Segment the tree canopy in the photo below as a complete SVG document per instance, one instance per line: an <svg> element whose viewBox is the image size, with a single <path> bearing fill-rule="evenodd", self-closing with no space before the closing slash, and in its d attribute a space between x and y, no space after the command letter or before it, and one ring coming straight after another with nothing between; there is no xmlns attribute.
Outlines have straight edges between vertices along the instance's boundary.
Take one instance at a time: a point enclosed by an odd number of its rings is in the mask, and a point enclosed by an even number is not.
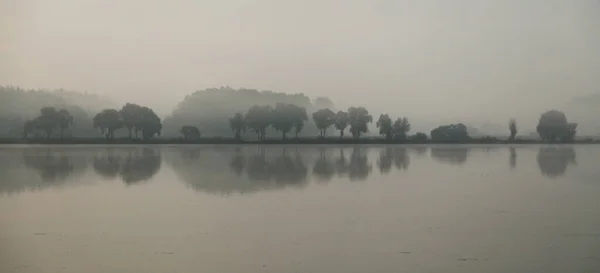
<svg viewBox="0 0 600 273"><path fill-rule="evenodd" d="M165 127L163 136L174 136L179 135L179 129L184 125L191 125L201 128L204 136L225 136L231 134L231 128L227 121L231 118L234 113L244 113L250 108L256 105L267 105L275 109L277 103L292 104L305 109L306 113L313 113L316 109L309 97L303 94L290 94L244 88L236 89L229 87L222 87L218 88L213 88L197 91L185 97L176 107L169 116L165 118L163 123ZM317 130L311 120L309 124L296 122L293 129L299 129L303 135L317 135ZM265 134L274 133L275 128L266 128Z"/></svg>
<svg viewBox="0 0 600 273"><path fill-rule="evenodd" d="M348 110L348 114L350 127L350 131L354 138L358 138L364 133L368 132L368 123L372 123L373 119L366 108L362 107L350 107Z"/></svg>
<svg viewBox="0 0 600 273"><path fill-rule="evenodd" d="M544 113L540 116L539 122L537 126L537 131L539 135L542 140L551 141L572 141L574 138L576 133L577 123L568 123L566 116L563 112L555 110L551 110Z"/></svg>
<svg viewBox="0 0 600 273"><path fill-rule="evenodd" d="M465 141L470 139L469 135L467 131L467 127L461 123L456 124L443 125L436 128L431 131L431 138L433 141L456 142Z"/></svg>
<svg viewBox="0 0 600 273"><path fill-rule="evenodd" d="M336 115L332 110L328 108L323 108L325 109L320 109L315 112L314 112L312 116L321 137L325 137L327 129L333 125L335 121L335 115Z"/></svg>

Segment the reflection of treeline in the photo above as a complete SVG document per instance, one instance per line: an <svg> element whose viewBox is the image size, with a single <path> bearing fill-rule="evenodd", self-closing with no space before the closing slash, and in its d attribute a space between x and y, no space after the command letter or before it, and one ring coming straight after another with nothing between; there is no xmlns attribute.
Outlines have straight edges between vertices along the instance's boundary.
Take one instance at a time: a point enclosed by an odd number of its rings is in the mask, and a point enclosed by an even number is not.
<svg viewBox="0 0 600 273"><path fill-rule="evenodd" d="M221 148L203 150L199 149L182 149L169 156L172 167L181 180L194 189L205 192L222 194L254 192L259 190L278 189L289 187L304 187L307 182L308 169L299 150L283 148L275 151L265 148L239 149L227 149Z"/></svg>
<svg viewBox="0 0 600 273"><path fill-rule="evenodd" d="M0 180L0 193L7 193L61 186L66 184L85 183L96 180L92 177L81 179L86 172L88 166L92 165L95 174L104 179L119 179L128 184L149 180L160 170L163 158L167 161L179 179L193 189L204 192L225 194L254 192L266 190L305 187L312 178L318 182L325 182L337 179L356 181L366 180L372 173L373 163L382 175L390 174L392 170L405 171L411 167L411 154L427 154L427 147L384 147L377 149L358 146L337 148L300 148L262 145L249 147L224 147L179 146L168 148L136 147L104 148L9 148L0 149L0 172L3 176ZM537 162L541 172L547 177L556 177L564 174L568 166L576 163L576 155L572 146L550 146L540 148L537 154ZM434 146L429 149L431 158L442 163L464 164L474 148L486 152L488 148L475 148L444 146ZM515 168L518 149L510 148L505 150L510 168Z"/></svg>
<svg viewBox="0 0 600 273"><path fill-rule="evenodd" d="M160 169L162 160L159 149L147 148L118 148L114 149L110 148L105 150L93 157L93 165L95 172L103 177L113 179L118 177L122 179L124 183L129 184L148 180L154 176Z"/></svg>
<svg viewBox="0 0 600 273"><path fill-rule="evenodd" d="M88 165L88 158L77 152L77 149L28 148L22 149L0 149L0 172L2 176L0 179L0 192L7 193L61 186L69 182L77 182L76 178L84 173Z"/></svg>
<svg viewBox="0 0 600 273"><path fill-rule="evenodd" d="M574 149L571 147L557 147L540 147L537 157L537 162L541 172L545 175L549 177L557 177L563 175L566 171L567 167L572 164L576 164L576 155Z"/></svg>

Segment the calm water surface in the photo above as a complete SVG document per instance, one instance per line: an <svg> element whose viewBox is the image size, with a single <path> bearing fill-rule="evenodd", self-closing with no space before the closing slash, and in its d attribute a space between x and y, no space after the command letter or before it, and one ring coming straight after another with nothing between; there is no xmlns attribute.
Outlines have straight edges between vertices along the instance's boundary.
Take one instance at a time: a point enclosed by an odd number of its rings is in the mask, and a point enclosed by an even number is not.
<svg viewBox="0 0 600 273"><path fill-rule="evenodd" d="M0 146L0 272L89 272L398 272L600 272L600 146L186 146Z"/></svg>

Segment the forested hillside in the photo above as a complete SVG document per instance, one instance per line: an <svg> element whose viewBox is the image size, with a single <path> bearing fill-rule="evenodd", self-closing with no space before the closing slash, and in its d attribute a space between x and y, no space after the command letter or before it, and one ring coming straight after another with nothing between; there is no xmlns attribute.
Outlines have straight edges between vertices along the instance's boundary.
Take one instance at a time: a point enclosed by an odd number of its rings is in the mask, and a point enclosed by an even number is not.
<svg viewBox="0 0 600 273"><path fill-rule="evenodd" d="M36 117L40 114L40 109L47 107L53 107L67 110L73 118L74 127L66 133L71 135L82 136L98 136L97 130L94 130L92 126L92 117L99 111L104 108L115 107L117 104L109 99L94 95L89 94L63 90L30 90L9 86L0 86L0 137L19 137L22 135L25 122Z"/></svg>
<svg viewBox="0 0 600 273"><path fill-rule="evenodd" d="M171 115L165 118L164 123L163 136L180 136L180 128L185 125L196 126L205 137L218 136L231 137L233 134L228 120L238 112L245 113L251 107L257 105L269 105L273 107L278 103L291 104L305 108L310 116L318 108L313 105L310 98L303 94L288 94L269 91L260 91L253 89L236 89L229 87L222 87L220 88L213 88L197 91L185 97L177 106L173 111ZM300 136L316 136L318 132L311 118L309 119L301 132ZM331 102L326 98L318 98L317 103ZM266 135L279 136L275 132L270 132Z"/></svg>

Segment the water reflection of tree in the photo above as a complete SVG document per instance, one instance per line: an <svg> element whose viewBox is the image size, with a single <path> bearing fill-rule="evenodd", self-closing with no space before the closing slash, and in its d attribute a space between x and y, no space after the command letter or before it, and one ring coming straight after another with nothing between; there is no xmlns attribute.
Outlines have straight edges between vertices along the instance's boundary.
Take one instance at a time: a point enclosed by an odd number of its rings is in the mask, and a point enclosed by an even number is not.
<svg viewBox="0 0 600 273"><path fill-rule="evenodd" d="M513 169L516 167L517 154L515 148L513 147L509 147L510 154L509 161L510 168Z"/></svg>
<svg viewBox="0 0 600 273"><path fill-rule="evenodd" d="M121 157L115 154L114 149L108 148L103 155L99 156L95 156L93 160L93 167L96 173L105 178L109 179L113 179L117 177L119 173L121 164Z"/></svg>
<svg viewBox="0 0 600 273"><path fill-rule="evenodd" d="M67 150L48 148L40 149L32 148L23 150L23 162L26 167L36 170L39 174L42 181L52 183L57 183L65 180L75 172L80 173L84 171L87 166L87 161L84 157L79 158L71 151Z"/></svg>
<svg viewBox="0 0 600 273"><path fill-rule="evenodd" d="M233 156L229 164L230 168L238 175L242 174L246 164L245 159L243 155L242 150L241 148L237 147Z"/></svg>
<svg viewBox="0 0 600 273"><path fill-rule="evenodd" d="M306 185L308 170L298 150L285 148L268 149L263 147L253 148L243 148L238 147L233 148L208 149L202 152L201 156L195 159L184 157L182 152L179 157L172 158L174 170L182 180L196 190L211 193L219 193L223 194L255 192L261 190L280 189L288 187L302 187Z"/></svg>
<svg viewBox="0 0 600 273"><path fill-rule="evenodd" d="M431 147L431 154L432 158L441 162L453 164L462 164L467 161L468 153L468 149L459 147L455 148L447 147Z"/></svg>
<svg viewBox="0 0 600 273"><path fill-rule="evenodd" d="M543 175L550 177L557 177L563 175L566 171L568 165L572 164L576 164L576 155L575 150L571 147L541 147L538 152L537 159L538 165Z"/></svg>
<svg viewBox="0 0 600 273"><path fill-rule="evenodd" d="M380 153L379 158L377 162L377 165L381 173L389 173L392 167L392 149L390 148L386 148L380 151Z"/></svg>
<svg viewBox="0 0 600 273"><path fill-rule="evenodd" d="M381 150L377 164L381 173L388 173L391 169L393 164L398 170L407 170L410 163L410 159L406 148L386 148Z"/></svg>
<svg viewBox="0 0 600 273"><path fill-rule="evenodd" d="M328 181L332 179L336 172L335 164L328 158L326 153L326 149L320 147L319 152L319 157L317 158L313 167L313 174L317 179L320 182Z"/></svg>
<svg viewBox="0 0 600 273"><path fill-rule="evenodd" d="M349 163L348 170L348 175L350 180L364 180L368 177L372 170L372 166L368 161L366 149L358 148L353 148Z"/></svg>
<svg viewBox="0 0 600 273"><path fill-rule="evenodd" d="M106 178L115 178L119 175L125 184L131 184L151 179L160 169L162 160L160 152L158 149L149 148L135 149L131 149L121 150L124 148L114 149L108 148L99 155L95 156L93 166L96 173Z"/></svg>

